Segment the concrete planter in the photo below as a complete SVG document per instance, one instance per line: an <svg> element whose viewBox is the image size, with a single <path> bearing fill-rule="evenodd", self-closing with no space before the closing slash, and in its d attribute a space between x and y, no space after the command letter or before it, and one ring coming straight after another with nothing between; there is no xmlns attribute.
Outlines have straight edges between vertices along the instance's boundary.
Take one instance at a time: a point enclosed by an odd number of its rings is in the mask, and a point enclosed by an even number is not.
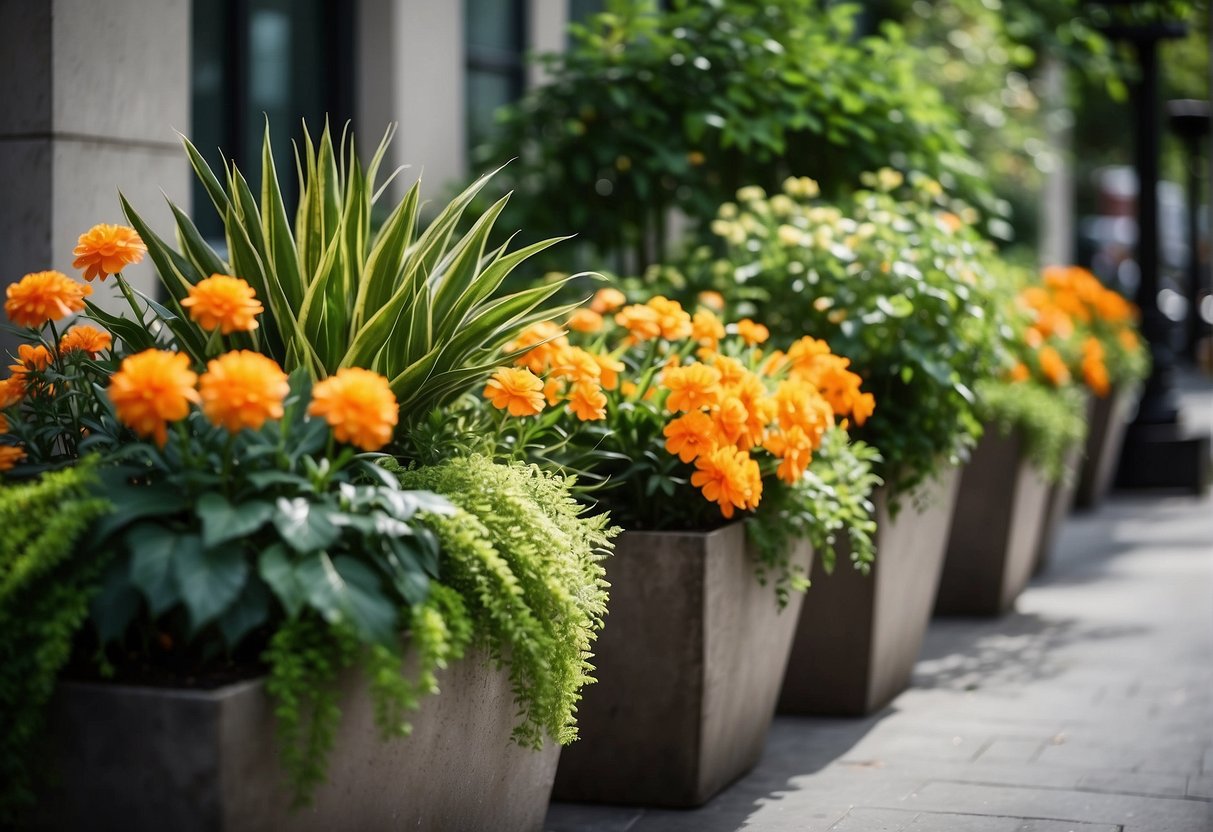
<svg viewBox="0 0 1213 832"><path fill-rule="evenodd" d="M945 615L999 615L1009 610L1030 579L1035 563L1051 489L1040 470L1028 460L1023 438L1017 431L1003 437L995 426L989 426L962 474L935 611Z"/></svg>
<svg viewBox="0 0 1213 832"><path fill-rule="evenodd" d="M1074 502L1075 506L1081 508L1093 508L1098 506L1106 496L1113 482L1127 429L1137 398L1136 388L1115 387L1104 397L1091 399L1088 422L1089 428L1084 463L1081 471Z"/></svg>
<svg viewBox="0 0 1213 832"><path fill-rule="evenodd" d="M1046 569L1063 522L1073 509L1085 444L1080 442L1067 452L1064 462L1064 470L1061 479L1051 485L1033 571L1033 575L1043 573Z"/></svg>
<svg viewBox="0 0 1213 832"><path fill-rule="evenodd" d="M260 679L208 691L200 691L69 683L62 685L53 704L49 753L60 783L40 804L37 828L176 832L258 830L416 829L435 830L540 830L545 815L560 748L554 745L535 753L510 742L516 711L507 674L474 655L440 673L441 695L427 697L412 718L413 736L389 742L380 741L366 688L353 673L343 682L341 727L328 766L329 781L317 791L314 806L291 812L278 765L272 706Z"/></svg>
<svg viewBox="0 0 1213 832"><path fill-rule="evenodd" d="M553 797L563 800L688 807L701 805L754 766L763 752L803 595L793 592L785 609L779 611L773 587L758 584L741 522L709 533L626 532L617 539L614 555L605 563L612 596L606 625L594 649L597 683L587 687L578 709L580 739L563 751ZM807 569L811 565L811 548L800 543L792 557Z"/></svg>
<svg viewBox="0 0 1213 832"><path fill-rule="evenodd" d="M921 495L905 497L896 518L889 514L887 489L880 488L874 496L877 512L877 556L870 575L864 576L850 567L846 551L838 552L838 563L832 576L817 567L800 619L778 707L780 713L804 715L821 714L862 715L880 709L907 686L921 647L936 595L959 477L953 468L923 486Z"/></svg>

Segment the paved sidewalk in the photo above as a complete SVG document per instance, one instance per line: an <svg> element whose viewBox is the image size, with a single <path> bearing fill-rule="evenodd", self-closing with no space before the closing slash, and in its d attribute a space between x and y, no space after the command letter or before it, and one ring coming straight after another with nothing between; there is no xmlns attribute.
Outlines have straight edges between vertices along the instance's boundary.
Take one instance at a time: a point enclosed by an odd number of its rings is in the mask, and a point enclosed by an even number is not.
<svg viewBox="0 0 1213 832"><path fill-rule="evenodd" d="M684 812L555 804L546 819L548 832L728 832L735 830L866 832L1194 832L1213 829L1213 500L1184 497L1115 497L1097 514L1074 517L1066 525L1050 570L1019 599L1016 612L1000 620L936 620L932 625L912 688L881 713L862 720L777 718L759 768L700 810Z"/></svg>

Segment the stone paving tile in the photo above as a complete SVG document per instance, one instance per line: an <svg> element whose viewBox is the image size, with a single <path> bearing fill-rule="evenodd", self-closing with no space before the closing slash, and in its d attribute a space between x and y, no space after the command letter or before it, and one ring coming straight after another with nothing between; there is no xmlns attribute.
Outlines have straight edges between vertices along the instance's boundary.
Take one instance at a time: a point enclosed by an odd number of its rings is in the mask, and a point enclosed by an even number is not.
<svg viewBox="0 0 1213 832"><path fill-rule="evenodd" d="M755 770L702 809L689 811L553 805L544 828L553 832L727 832L743 829L758 832L953 832L1213 832L1213 508L1213 498L1117 498L1097 515L1078 516L1067 523L1049 573L1030 587L1009 616L994 620L951 619L933 622L911 688L880 713L862 719L776 718L763 760Z"/></svg>

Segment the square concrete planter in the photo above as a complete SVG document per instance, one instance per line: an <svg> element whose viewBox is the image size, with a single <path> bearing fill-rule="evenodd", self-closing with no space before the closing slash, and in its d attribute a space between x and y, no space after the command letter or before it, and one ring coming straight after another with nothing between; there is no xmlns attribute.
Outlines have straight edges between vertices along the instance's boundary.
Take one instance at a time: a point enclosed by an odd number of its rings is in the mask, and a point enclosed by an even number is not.
<svg viewBox="0 0 1213 832"><path fill-rule="evenodd" d="M597 683L586 687L578 711L580 739L562 751L553 798L562 800L682 807L699 806L751 769L761 756L772 717L803 595L794 592L781 612L772 586L758 584L741 522L709 533L626 532L617 539L614 555L605 563L612 597L605 626L594 648ZM807 570L813 557L809 545L798 544L792 558Z"/></svg>
<svg viewBox="0 0 1213 832"><path fill-rule="evenodd" d="M356 673L342 680L342 720L328 766L328 782L317 790L314 806L292 812L279 770L272 704L260 679L206 691L63 683L52 706L48 753L59 783L39 802L36 828L177 832L205 832L415 829L436 830L541 830L559 753L555 743L539 752L521 748L509 740L517 711L506 671L493 668L483 657L473 655L438 675L442 694L426 697L412 717L413 735L383 743L375 726L370 698Z"/></svg>
<svg viewBox="0 0 1213 832"><path fill-rule="evenodd" d="M1085 447L1085 443L1078 443L1067 452L1063 465L1063 473L1061 478L1051 485L1032 574L1041 574L1046 570L1063 523L1073 509Z"/></svg>
<svg viewBox="0 0 1213 832"><path fill-rule="evenodd" d="M878 529L876 535L877 555L870 574L866 576L851 568L846 550L841 546L834 574L828 576L818 563L803 607L778 707L780 713L802 715L863 715L880 709L907 686L922 645L936 595L958 480L956 469L950 469L923 486L919 494L904 497L896 517L889 513L887 489L879 488L874 496Z"/></svg>
<svg viewBox="0 0 1213 832"><path fill-rule="evenodd" d="M1024 440L1018 432L1003 436L995 426L988 426L970 461L963 469L935 611L945 615L999 615L1009 610L1032 576L1051 490L1041 471L1028 459Z"/></svg>
<svg viewBox="0 0 1213 832"><path fill-rule="evenodd" d="M1104 398L1092 398L1088 418L1089 429L1084 460L1073 505L1080 508L1095 508L1104 500L1114 480L1127 428L1136 404L1138 392L1135 387L1114 387Z"/></svg>

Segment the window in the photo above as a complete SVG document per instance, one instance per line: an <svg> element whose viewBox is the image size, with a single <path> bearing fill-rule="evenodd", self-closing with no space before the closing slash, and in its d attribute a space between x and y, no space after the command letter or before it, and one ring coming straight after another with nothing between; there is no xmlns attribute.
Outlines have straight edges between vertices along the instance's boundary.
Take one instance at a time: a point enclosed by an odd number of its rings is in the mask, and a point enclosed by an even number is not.
<svg viewBox="0 0 1213 832"><path fill-rule="evenodd" d="M525 0L465 0L466 80L466 120L469 151L490 138L494 127L494 114L498 108L519 98L525 90L526 71L524 53L527 47Z"/></svg>
<svg viewBox="0 0 1213 832"><path fill-rule="evenodd" d="M290 209L298 197L291 141L301 140L303 119L314 133L328 116L337 133L353 113L353 23L349 5L335 0L194 0L192 10L192 141L215 169L221 168L224 156L237 164L257 195L261 173L261 148L266 116L271 124L273 157ZM204 236L213 239L222 237L222 225L200 183L194 182L194 218Z"/></svg>

